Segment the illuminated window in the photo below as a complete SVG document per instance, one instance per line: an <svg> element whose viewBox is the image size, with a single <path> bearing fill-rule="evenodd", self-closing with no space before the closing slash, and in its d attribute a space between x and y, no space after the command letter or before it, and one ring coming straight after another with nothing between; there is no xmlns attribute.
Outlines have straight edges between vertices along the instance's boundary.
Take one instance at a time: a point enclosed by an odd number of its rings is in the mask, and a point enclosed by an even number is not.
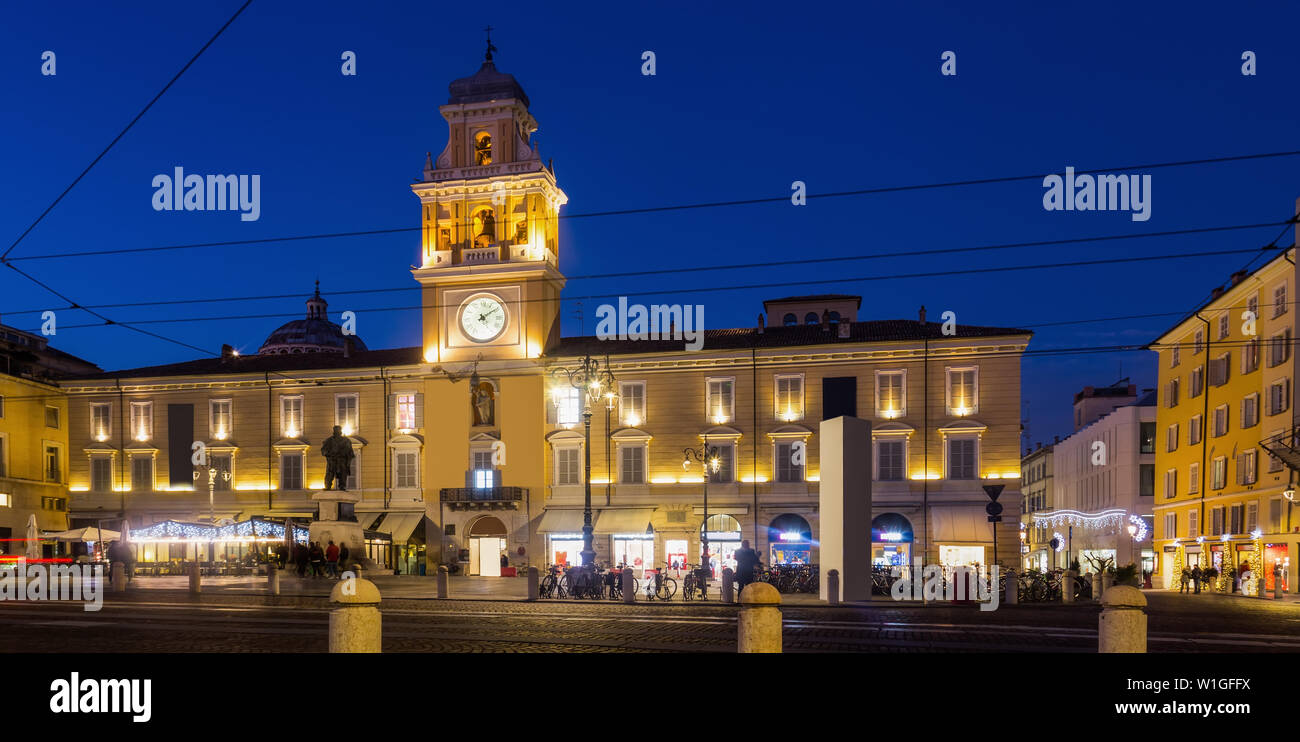
<svg viewBox="0 0 1300 742"><path fill-rule="evenodd" d="M804 416L803 376L799 375L779 375L774 378L775 388L775 415L778 420L789 421L801 420Z"/></svg>
<svg viewBox="0 0 1300 742"><path fill-rule="evenodd" d="M335 425L341 426L343 435L355 435L359 430L359 395L355 393L335 394ZM408 428L414 426L398 426Z"/></svg>
<svg viewBox="0 0 1300 742"><path fill-rule="evenodd" d="M645 382L621 382L620 387L620 399L621 421L624 426L637 427L646 424L646 397Z"/></svg>
<svg viewBox="0 0 1300 742"><path fill-rule="evenodd" d="M973 367L966 368L947 368L947 382L946 386L947 400L947 406L950 414L958 416L973 414L978 411L978 369Z"/></svg>
<svg viewBox="0 0 1300 742"><path fill-rule="evenodd" d="M232 411L232 400L210 400L210 438L214 440L225 440L231 437L233 420Z"/></svg>
<svg viewBox="0 0 1300 742"><path fill-rule="evenodd" d="M575 425L581 421L582 409L582 404L579 390L571 386L559 387L555 393L557 405L557 422L562 425Z"/></svg>
<svg viewBox="0 0 1300 742"><path fill-rule="evenodd" d="M400 430L410 430L420 427L417 412L417 395L413 393L396 395L395 404L397 419L396 427Z"/></svg>
<svg viewBox="0 0 1300 742"><path fill-rule="evenodd" d="M906 370L897 370L895 371L876 371L876 400L877 416L888 419L906 416Z"/></svg>
<svg viewBox="0 0 1300 742"><path fill-rule="evenodd" d="M152 439L153 429L152 402L130 402L130 437L138 441L148 441Z"/></svg>
<svg viewBox="0 0 1300 742"><path fill-rule="evenodd" d="M498 486L496 471L491 450L480 450L471 452L472 467L471 472L471 487L478 489L488 489Z"/></svg>
<svg viewBox="0 0 1300 742"><path fill-rule="evenodd" d="M296 438L302 435L304 419L303 414L303 396L281 396L281 434L287 438Z"/></svg>
<svg viewBox="0 0 1300 742"><path fill-rule="evenodd" d="M710 462L709 474L711 483L734 483L735 445L729 444L719 444L709 446L717 449L716 455L719 465L718 471L714 472Z"/></svg>
<svg viewBox="0 0 1300 742"><path fill-rule="evenodd" d="M111 403L90 403L91 423L91 434L97 440L107 440L111 435Z"/></svg>
<svg viewBox="0 0 1300 742"><path fill-rule="evenodd" d="M734 407L734 378L708 379L707 384L707 418L716 424L721 424L729 422L733 419Z"/></svg>
<svg viewBox="0 0 1300 742"><path fill-rule="evenodd" d="M487 131L480 131L475 134L474 139L475 162L477 166L488 165L492 163L492 137Z"/></svg>

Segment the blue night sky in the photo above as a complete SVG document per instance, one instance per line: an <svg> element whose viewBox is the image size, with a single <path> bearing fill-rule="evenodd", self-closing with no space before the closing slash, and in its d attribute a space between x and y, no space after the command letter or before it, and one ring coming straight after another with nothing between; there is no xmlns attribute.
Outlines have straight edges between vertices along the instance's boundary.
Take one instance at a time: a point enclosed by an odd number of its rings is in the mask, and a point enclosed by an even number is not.
<svg viewBox="0 0 1300 742"><path fill-rule="evenodd" d="M111 256L21 261L43 254L418 226L419 207L408 186L445 144L447 82L477 71L490 22L499 70L515 74L531 98L543 158L553 158L569 214L713 201L788 196L796 179L811 193L1131 165L1296 149L1297 10L1274 3L1114 3L1087 10L1046 3L853 3L840 6L767 3L522 4L494 14L463 4L256 1L12 253L13 264L86 305L288 294L293 298L102 309L114 321L182 320L141 327L216 352L224 341L252 353L273 327L300 316L318 275L331 312L418 305L418 292L331 297L340 290L415 286L407 267L418 260L418 234L411 233ZM1152 170L1152 218L1136 223L1123 212L1045 212L1040 180L965 187L649 214L565 220L561 229L562 269L568 276L785 260L788 267L570 281L568 296L652 292L636 302L704 303L706 327L752 326L764 299L796 293L862 293L862 318L912 318L923 303L932 319L951 309L962 323L1027 327L1050 322L1189 310L1253 256L1241 254L1078 268L828 283L832 279L1260 247L1281 228L802 266L802 259L1282 221L1300 194L1299 157L1280 158ZM199 3L3 3L0 27L0 252L16 238L239 7L238 0ZM1137 352L1026 358L1022 382L1031 442L1068 432L1071 394L1130 375L1140 387L1155 386L1153 354ZM245 223L233 212L155 212L151 179L179 165L192 173L261 174L261 219ZM198 352L116 327L74 328L92 318L70 309L53 344L109 369L188 360ZM1037 328L1031 350L1147 342L1176 320L1171 317ZM12 271L0 267L0 321L25 329L39 328L39 311L66 305ZM372 349L419 344L417 312L359 312L358 332ZM342 51L358 53L358 76L340 75ZM957 77L940 76L940 54L957 52ZM565 306L564 334L580 333L576 305ZM1258 54L1258 76L1241 75L1243 50ZM39 74L44 50L57 53L57 76ZM657 54L657 76L639 73L645 49ZM762 283L792 284L737 291L682 291ZM593 333L596 301L587 300L582 332ZM197 321L246 314L279 315L262 319Z"/></svg>

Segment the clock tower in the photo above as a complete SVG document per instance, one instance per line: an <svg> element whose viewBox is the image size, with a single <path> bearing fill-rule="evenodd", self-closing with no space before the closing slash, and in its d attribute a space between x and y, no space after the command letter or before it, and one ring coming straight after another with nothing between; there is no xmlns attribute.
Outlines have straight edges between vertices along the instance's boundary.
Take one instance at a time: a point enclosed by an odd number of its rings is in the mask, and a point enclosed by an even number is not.
<svg viewBox="0 0 1300 742"><path fill-rule="evenodd" d="M568 197L557 187L553 169L542 162L532 135L539 126L529 111L529 99L514 77L496 70L490 40L484 62L476 74L450 83L448 103L438 109L449 125L448 144L437 157L427 156L422 180L411 185L422 206L422 262L412 273L422 286L424 359L431 363L466 361L536 358L559 338L560 292L566 280L558 269L558 212Z"/></svg>

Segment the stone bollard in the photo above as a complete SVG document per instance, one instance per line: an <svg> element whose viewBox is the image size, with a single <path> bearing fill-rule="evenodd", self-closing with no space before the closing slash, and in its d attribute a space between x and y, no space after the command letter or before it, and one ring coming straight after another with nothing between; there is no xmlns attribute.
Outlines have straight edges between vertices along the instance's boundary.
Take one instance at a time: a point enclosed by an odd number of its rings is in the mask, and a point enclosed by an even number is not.
<svg viewBox="0 0 1300 742"><path fill-rule="evenodd" d="M721 577L721 602L725 604L730 604L735 602L735 591L734 572L728 567L723 567Z"/></svg>
<svg viewBox="0 0 1300 742"><path fill-rule="evenodd" d="M1102 601L1103 608L1098 620L1099 640L1098 653L1147 653L1147 616L1144 609L1148 602L1141 591L1130 586L1119 585L1106 592Z"/></svg>
<svg viewBox="0 0 1300 742"><path fill-rule="evenodd" d="M1090 574L1092 589L1092 598L1093 602L1101 602L1102 595L1103 591L1102 586L1102 579L1101 574L1097 572L1094 572Z"/></svg>
<svg viewBox="0 0 1300 742"><path fill-rule="evenodd" d="M189 590L191 594L200 594L201 590L201 578L200 565L197 561L190 564L189 581Z"/></svg>
<svg viewBox="0 0 1300 742"><path fill-rule="evenodd" d="M840 590L840 575L838 569L830 569L827 574L827 599L828 605L835 606L840 604L841 591Z"/></svg>
<svg viewBox="0 0 1300 742"><path fill-rule="evenodd" d="M1274 588L1272 596L1275 600L1281 598L1284 592L1283 585L1283 574L1281 568L1278 567L1273 570L1274 584Z"/></svg>
<svg viewBox="0 0 1300 742"><path fill-rule="evenodd" d="M280 595L280 576L279 571L274 563L267 564L267 588L270 595Z"/></svg>
<svg viewBox="0 0 1300 742"><path fill-rule="evenodd" d="M1005 589L1002 602L1006 605L1016 605L1018 601L1018 584L1017 575L1014 569L1008 569L1006 573Z"/></svg>
<svg viewBox="0 0 1300 742"><path fill-rule="evenodd" d="M381 613L378 607L381 601L380 591L371 581L363 579L342 579L331 589L330 602L341 606L332 610L329 617L329 653L382 653Z"/></svg>
<svg viewBox="0 0 1300 742"><path fill-rule="evenodd" d="M1068 570L1063 573L1061 584L1061 595L1063 604L1071 604L1075 601L1073 593L1078 575L1074 570Z"/></svg>
<svg viewBox="0 0 1300 742"><path fill-rule="evenodd" d="M114 592L124 592L126 589L126 583L125 566L123 562L119 561L113 561L111 567L111 581Z"/></svg>
<svg viewBox="0 0 1300 742"><path fill-rule="evenodd" d="M437 587L437 597L440 599L446 599L449 595L449 571L445 565L439 565L436 581Z"/></svg>
<svg viewBox="0 0 1300 742"><path fill-rule="evenodd" d="M1102 574L1102 595L1104 596L1105 592L1109 590L1114 584L1114 575L1110 572L1106 572Z"/></svg>
<svg viewBox="0 0 1300 742"><path fill-rule="evenodd" d="M622 570L621 577L621 582L622 598L624 603L629 604L636 602L636 590L634 572L632 569L626 567Z"/></svg>
<svg viewBox="0 0 1300 742"><path fill-rule="evenodd" d="M781 596L775 587L768 583L756 582L746 586L740 596L741 608L738 619L738 653L782 653L782 631Z"/></svg>
<svg viewBox="0 0 1300 742"><path fill-rule="evenodd" d="M539 599L539 592L540 576L539 569L533 565L527 568L527 601L535 601Z"/></svg>

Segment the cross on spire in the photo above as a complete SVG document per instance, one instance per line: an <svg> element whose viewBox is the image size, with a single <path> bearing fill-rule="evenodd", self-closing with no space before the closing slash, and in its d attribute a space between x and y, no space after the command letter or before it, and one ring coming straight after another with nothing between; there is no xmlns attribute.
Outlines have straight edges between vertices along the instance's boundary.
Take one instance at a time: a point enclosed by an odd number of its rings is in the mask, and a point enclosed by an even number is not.
<svg viewBox="0 0 1300 742"><path fill-rule="evenodd" d="M493 62L492 53L498 49L491 42L490 34L493 29L489 24L484 30L487 37L487 46L485 56L485 62Z"/></svg>

